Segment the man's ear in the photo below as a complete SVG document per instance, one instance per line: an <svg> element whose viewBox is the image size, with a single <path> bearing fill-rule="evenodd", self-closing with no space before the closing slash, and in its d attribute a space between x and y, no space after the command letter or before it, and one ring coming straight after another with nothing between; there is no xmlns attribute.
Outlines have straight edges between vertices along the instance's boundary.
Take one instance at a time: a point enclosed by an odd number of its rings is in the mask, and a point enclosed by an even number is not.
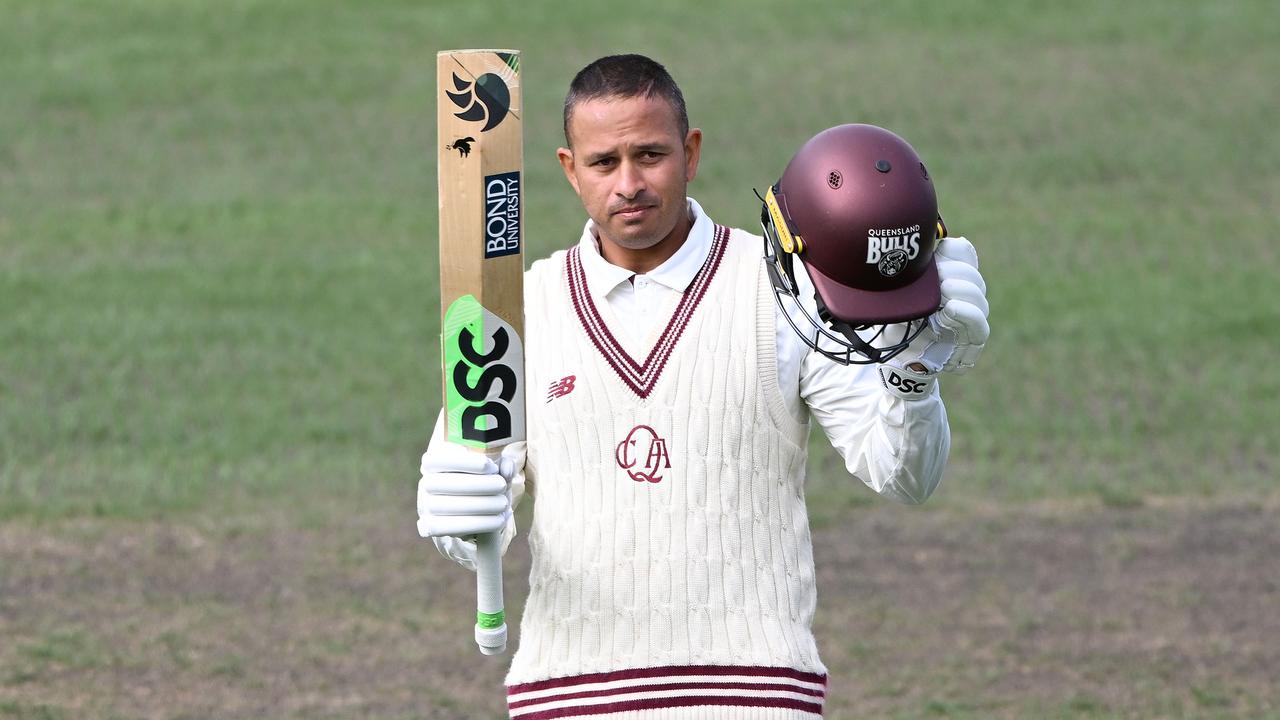
<svg viewBox="0 0 1280 720"><path fill-rule="evenodd" d="M702 135L701 129L696 128L691 128L687 133L684 144L686 168L686 182L690 182L696 177L700 154Z"/></svg>
<svg viewBox="0 0 1280 720"><path fill-rule="evenodd" d="M575 172L575 162L573 152L570 148L562 147L557 150L557 156L567 180L576 192L580 195L578 183Z"/></svg>

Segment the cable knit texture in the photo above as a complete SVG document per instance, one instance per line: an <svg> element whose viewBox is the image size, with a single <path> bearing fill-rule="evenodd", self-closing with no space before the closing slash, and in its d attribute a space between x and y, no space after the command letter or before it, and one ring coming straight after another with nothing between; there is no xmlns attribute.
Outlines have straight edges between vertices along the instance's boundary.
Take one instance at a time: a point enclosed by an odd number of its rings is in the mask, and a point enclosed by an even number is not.
<svg viewBox="0 0 1280 720"><path fill-rule="evenodd" d="M654 308L663 318L643 347L627 343L607 307L597 307L588 296L574 248L535 264L527 275L528 481L536 505L529 537L533 563L519 646L507 678L511 717L538 720L553 718L783 720L820 717L826 678L811 631L816 598L811 544L803 493L808 428L788 413L776 380L773 300L760 257L759 238L717 226L715 243L703 269L674 307Z"/></svg>

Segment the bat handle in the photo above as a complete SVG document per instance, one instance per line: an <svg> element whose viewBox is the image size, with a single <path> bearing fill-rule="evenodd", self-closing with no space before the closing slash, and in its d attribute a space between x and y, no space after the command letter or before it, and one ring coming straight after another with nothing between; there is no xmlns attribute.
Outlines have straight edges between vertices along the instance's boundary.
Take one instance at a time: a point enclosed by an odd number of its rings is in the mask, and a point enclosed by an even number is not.
<svg viewBox="0 0 1280 720"><path fill-rule="evenodd" d="M507 628L505 620L502 579L500 532L476 535L477 589L477 620L475 628L475 641L484 655L497 655L505 651L507 636Z"/></svg>

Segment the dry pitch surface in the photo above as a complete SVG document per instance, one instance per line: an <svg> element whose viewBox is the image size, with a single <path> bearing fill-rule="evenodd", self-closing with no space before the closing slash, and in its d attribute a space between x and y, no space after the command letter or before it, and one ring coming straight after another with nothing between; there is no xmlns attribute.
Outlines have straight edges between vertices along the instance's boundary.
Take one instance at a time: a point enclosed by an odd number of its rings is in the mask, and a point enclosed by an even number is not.
<svg viewBox="0 0 1280 720"><path fill-rule="evenodd" d="M880 504L854 511L843 528L826 528L815 536L820 572L819 638L831 675L830 718L927 717L1280 717L1280 572L1280 513L1273 502L1176 503L1127 508L1033 505L996 510L910 509ZM314 516L304 524L280 516L188 522L130 523L86 520L43 524L7 523L0 531L0 718L427 718L434 720L501 717L503 661L481 659L470 644L467 617L472 606L470 578L414 537L411 520L390 511L334 521ZM508 582L516 616L528 568L527 548L518 542L509 556Z"/></svg>

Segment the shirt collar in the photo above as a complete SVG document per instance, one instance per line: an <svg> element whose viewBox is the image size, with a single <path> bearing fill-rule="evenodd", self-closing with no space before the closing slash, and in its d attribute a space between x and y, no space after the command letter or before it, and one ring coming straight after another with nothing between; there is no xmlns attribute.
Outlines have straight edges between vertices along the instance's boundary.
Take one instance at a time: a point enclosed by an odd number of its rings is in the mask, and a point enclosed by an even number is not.
<svg viewBox="0 0 1280 720"><path fill-rule="evenodd" d="M694 220L685 243L669 258L645 275L652 280L683 294L707 259L713 240L714 226L695 199L687 198L688 209ZM594 301L602 301L620 284L627 281L635 274L631 271L611 264L601 256L593 222L588 220L584 227L580 243L580 256L589 292Z"/></svg>

